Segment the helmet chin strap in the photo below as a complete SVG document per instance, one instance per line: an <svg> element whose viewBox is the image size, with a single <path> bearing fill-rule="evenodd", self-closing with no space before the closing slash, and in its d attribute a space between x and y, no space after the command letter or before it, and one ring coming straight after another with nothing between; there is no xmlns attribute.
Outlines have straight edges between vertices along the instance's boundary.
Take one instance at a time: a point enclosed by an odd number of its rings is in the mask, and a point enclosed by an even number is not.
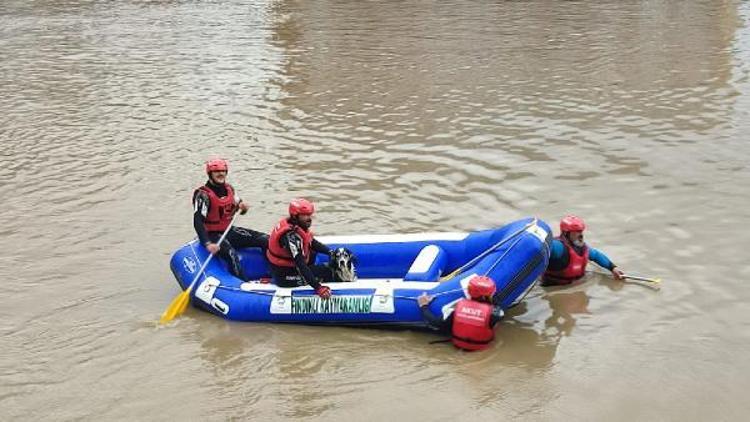
<svg viewBox="0 0 750 422"><path fill-rule="evenodd" d="M211 174L209 174L208 177L209 182L210 182L215 185L222 185L225 183L221 183L217 182Z"/></svg>
<svg viewBox="0 0 750 422"><path fill-rule="evenodd" d="M570 232L565 232L564 235L568 242L572 245L577 248L583 248L585 245L585 241L581 239L571 239L570 234Z"/></svg>
<svg viewBox="0 0 750 422"><path fill-rule="evenodd" d="M304 229L309 229L310 225L307 225L307 228L302 222L298 217L298 215L291 215L290 217L290 221L291 223Z"/></svg>

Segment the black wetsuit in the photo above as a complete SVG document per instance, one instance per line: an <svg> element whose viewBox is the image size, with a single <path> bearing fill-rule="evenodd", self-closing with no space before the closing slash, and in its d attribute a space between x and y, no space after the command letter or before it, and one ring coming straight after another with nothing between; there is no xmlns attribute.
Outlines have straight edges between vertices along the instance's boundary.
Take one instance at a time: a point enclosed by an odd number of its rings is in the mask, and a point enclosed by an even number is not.
<svg viewBox="0 0 750 422"><path fill-rule="evenodd" d="M268 235L264 233L245 228L233 226L220 246L220 250L217 254L228 263L230 272L235 276L243 280L247 280L244 273L239 256L235 248L260 247L264 257L268 242ZM200 242L204 246L208 243L217 243L221 237L222 232L206 231L205 222L210 203L209 196L197 189L193 197L194 209L193 224ZM225 184L217 185L208 181L205 186L212 190L218 197L224 197L228 194Z"/></svg>
<svg viewBox="0 0 750 422"><path fill-rule="evenodd" d="M272 264L270 265L275 283L281 287L293 287L309 285L316 289L321 286L320 282L333 282L335 277L331 268L326 265L312 265L307 263L302 252L302 238L292 230L279 237L279 242L281 247L291 254L296 266L294 268L279 266ZM325 245L313 238L311 245L311 252L312 256L309 262L314 262L315 252L330 255L330 249Z"/></svg>

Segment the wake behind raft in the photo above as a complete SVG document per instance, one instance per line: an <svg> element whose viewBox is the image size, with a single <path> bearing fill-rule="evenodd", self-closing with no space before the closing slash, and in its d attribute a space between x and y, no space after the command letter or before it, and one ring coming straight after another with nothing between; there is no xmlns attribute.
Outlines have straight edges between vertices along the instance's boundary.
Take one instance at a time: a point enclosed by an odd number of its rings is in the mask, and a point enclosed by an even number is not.
<svg viewBox="0 0 750 422"><path fill-rule="evenodd" d="M497 289L494 299L505 310L520 302L547 266L552 232L544 221L533 218L527 218L493 229L464 233L427 233L392 235L322 236L318 239L332 249L342 247L349 249L357 256L357 281L341 283L327 283L333 293L329 300L320 299L309 286L282 288L267 282L270 275L267 261L259 248L249 248L239 251L245 273L252 280L244 282L230 274L225 263L219 259L212 259L193 290L191 300L194 306L229 320L241 321L347 325L388 325L425 326L416 298L423 293L436 296L429 306L434 315L449 315L458 300L467 297L467 282L476 275L487 275L495 281ZM171 269L182 289L187 288L208 256L207 250L194 239L176 251L170 262ZM315 263L322 264L328 262L328 256L317 255Z"/></svg>

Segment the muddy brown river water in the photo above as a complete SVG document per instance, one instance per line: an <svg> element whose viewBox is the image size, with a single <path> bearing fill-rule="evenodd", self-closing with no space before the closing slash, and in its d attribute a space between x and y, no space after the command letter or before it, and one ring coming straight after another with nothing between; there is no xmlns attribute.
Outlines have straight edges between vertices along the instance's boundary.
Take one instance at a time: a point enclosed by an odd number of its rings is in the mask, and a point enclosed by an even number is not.
<svg viewBox="0 0 750 422"><path fill-rule="evenodd" d="M750 384L749 241L750 2L725 0L559 1L164 1L4 0L0 6L0 177L3 224L0 228L0 420L448 420L725 421L747 421ZM240 224L268 232L291 198L302 194L317 202L316 233L337 234L475 230L534 215L554 225L567 212L582 215L590 227L586 238L627 271L663 278L660 291L594 274L568 289L535 289L500 325L494 347L482 353L461 353L425 332L234 323L192 309L167 328L154 323L179 290L167 265L171 252L192 237L190 192L205 179L200 164L214 154L230 159L230 179L253 208Z"/></svg>

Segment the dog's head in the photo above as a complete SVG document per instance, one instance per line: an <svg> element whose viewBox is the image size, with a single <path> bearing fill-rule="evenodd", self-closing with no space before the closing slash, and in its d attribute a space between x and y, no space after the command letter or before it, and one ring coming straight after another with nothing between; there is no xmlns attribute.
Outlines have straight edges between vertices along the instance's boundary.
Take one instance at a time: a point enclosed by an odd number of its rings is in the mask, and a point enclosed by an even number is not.
<svg viewBox="0 0 750 422"><path fill-rule="evenodd" d="M356 258L350 250L341 247L332 251L331 256L330 265L334 272L335 277L337 281L346 282L356 281L357 276L355 266L357 261Z"/></svg>

